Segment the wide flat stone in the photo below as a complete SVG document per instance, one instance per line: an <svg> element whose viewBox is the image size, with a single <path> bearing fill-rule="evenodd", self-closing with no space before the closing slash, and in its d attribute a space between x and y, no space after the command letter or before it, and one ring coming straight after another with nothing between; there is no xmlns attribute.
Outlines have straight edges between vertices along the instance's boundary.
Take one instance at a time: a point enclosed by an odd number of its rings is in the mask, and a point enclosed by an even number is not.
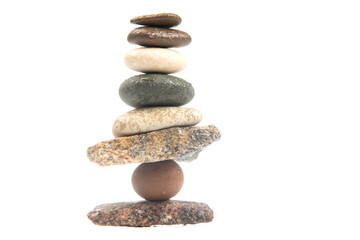
<svg viewBox="0 0 360 240"><path fill-rule="evenodd" d="M130 20L131 23L141 25L155 26L166 27L171 27L176 26L180 24L182 20L177 14L171 13L160 13L158 14L151 14L139 16L135 17Z"/></svg>
<svg viewBox="0 0 360 240"><path fill-rule="evenodd" d="M137 202L124 202L105 204L95 207L87 216L94 224L104 226L117 226L140 227L149 227L155 225L160 225L193 224L211 222L213 219L213 211L206 203L182 201L168 200L169 201L151 202L147 201Z"/></svg>
<svg viewBox="0 0 360 240"><path fill-rule="evenodd" d="M181 47L189 45L191 42L191 36L186 32L174 29L163 28L153 27L140 27L132 30L129 34L127 38L128 42L139 45L143 46L152 47L163 47L167 48L174 47Z"/></svg>
<svg viewBox="0 0 360 240"><path fill-rule="evenodd" d="M131 77L123 82L120 86L119 91L119 95L124 102L129 105L136 108L148 107L163 106L180 106L186 104L192 100L195 94L193 86L188 82L178 77L166 74L142 74Z"/></svg>
<svg viewBox="0 0 360 240"><path fill-rule="evenodd" d="M115 121L113 125L112 130L114 137L120 137L130 135L138 134L162 129L171 127L182 126L190 126L198 124L201 120L202 116L201 112L193 108L177 107L154 107L150 108L145 108L135 109L128 112L119 116Z"/></svg>
<svg viewBox="0 0 360 240"><path fill-rule="evenodd" d="M135 71L147 73L175 73L181 71L187 67L187 61L184 55L175 50L163 48L154 48L156 47L148 48L143 47L130 50L124 57L124 62L126 66Z"/></svg>
<svg viewBox="0 0 360 240"><path fill-rule="evenodd" d="M196 159L201 151L214 142L220 139L221 135L219 129L212 125L207 126L177 127L131 136L118 138L111 140L101 142L87 149L87 155L90 161L96 163L100 166L120 165L130 163L136 163L155 162L167 160L186 161L191 161Z"/></svg>

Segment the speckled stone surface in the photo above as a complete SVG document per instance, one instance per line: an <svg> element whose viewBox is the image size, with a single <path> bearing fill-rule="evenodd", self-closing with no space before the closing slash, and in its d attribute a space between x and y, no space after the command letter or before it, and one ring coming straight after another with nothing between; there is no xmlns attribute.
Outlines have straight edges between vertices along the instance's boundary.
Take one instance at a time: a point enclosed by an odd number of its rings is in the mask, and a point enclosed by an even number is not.
<svg viewBox="0 0 360 240"><path fill-rule="evenodd" d="M213 211L206 203L182 201L168 200L169 201L151 202L147 201L137 202L124 202L105 204L97 206L92 211L88 213L88 218L95 224L103 226L117 226L140 227L149 227L155 225L195 224L200 223L211 222L213 219Z"/></svg>
<svg viewBox="0 0 360 240"><path fill-rule="evenodd" d="M119 91L119 95L124 102L129 105L136 108L162 106L180 106L186 104L192 100L195 94L193 86L188 82L178 77L166 74L142 74L131 77L123 82L120 86Z"/></svg>
<svg viewBox="0 0 360 240"><path fill-rule="evenodd" d="M157 48L153 47L149 48L142 47L131 50L125 55L124 60L125 65L129 68L135 71L147 73L151 72L152 73L175 73L181 71L187 67L187 61L184 55L175 50L163 48Z"/></svg>
<svg viewBox="0 0 360 240"><path fill-rule="evenodd" d="M176 26L180 24L182 20L177 14L171 13L160 13L158 14L151 14L139 16L135 17L130 20L131 23L141 25L155 26L166 27L171 27Z"/></svg>
<svg viewBox="0 0 360 240"><path fill-rule="evenodd" d="M153 27L140 27L132 30L128 35L127 40L131 43L149 47L163 47L167 48L174 47L181 47L189 45L191 42L191 37L188 33L176 29L172 29Z"/></svg>
<svg viewBox="0 0 360 240"><path fill-rule="evenodd" d="M119 137L131 135L173 127L178 126L190 126L198 124L201 120L202 116L201 112L193 108L177 107L153 107L151 108L145 108L135 109L119 116L115 121L113 125L112 130L114 137Z"/></svg>
<svg viewBox="0 0 360 240"><path fill-rule="evenodd" d="M196 159L201 151L214 142L220 139L221 135L220 131L214 125L207 125L209 126L178 127L170 128L158 131L150 132L149 133L123 137L101 142L87 149L87 155L90 161L102 166L118 165L130 163L134 163L155 162L167 160L186 161L191 161Z"/></svg>

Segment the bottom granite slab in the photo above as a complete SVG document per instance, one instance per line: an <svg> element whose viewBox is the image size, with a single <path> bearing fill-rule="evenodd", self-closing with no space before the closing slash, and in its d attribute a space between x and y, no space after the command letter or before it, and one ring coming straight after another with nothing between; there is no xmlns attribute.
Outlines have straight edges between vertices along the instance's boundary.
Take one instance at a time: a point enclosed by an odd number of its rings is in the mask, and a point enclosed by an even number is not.
<svg viewBox="0 0 360 240"><path fill-rule="evenodd" d="M105 226L117 226L140 227L149 227L153 225L195 224L200 223L211 222L213 218L213 211L207 204L198 202L179 201L173 200L166 200L168 201L154 202L147 201L135 202L124 202L105 204L96 207L86 216L95 224Z"/></svg>

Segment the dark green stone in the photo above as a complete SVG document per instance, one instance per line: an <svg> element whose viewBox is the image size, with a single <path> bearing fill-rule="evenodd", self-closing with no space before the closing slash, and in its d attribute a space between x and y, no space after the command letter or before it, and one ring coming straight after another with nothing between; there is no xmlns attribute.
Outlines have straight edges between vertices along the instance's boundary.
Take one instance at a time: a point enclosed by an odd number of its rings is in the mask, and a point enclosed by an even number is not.
<svg viewBox="0 0 360 240"><path fill-rule="evenodd" d="M151 73L152 74L144 74L133 76L126 80L120 85L119 94L122 100L129 105L136 108L162 106L181 106L191 101L194 96L194 89L190 83L180 78L171 75Z"/></svg>

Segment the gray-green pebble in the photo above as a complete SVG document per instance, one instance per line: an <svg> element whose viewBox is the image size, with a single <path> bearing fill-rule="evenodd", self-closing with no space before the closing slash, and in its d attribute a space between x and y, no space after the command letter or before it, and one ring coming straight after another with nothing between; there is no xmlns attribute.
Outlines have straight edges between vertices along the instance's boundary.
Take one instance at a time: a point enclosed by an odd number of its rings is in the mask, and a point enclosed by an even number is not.
<svg viewBox="0 0 360 240"><path fill-rule="evenodd" d="M194 96L194 89L190 83L180 78L171 75L154 73L150 73L148 74L144 74L133 76L126 80L120 85L119 94L122 100L129 105L136 108L148 107L163 106L181 106L191 101Z"/></svg>

